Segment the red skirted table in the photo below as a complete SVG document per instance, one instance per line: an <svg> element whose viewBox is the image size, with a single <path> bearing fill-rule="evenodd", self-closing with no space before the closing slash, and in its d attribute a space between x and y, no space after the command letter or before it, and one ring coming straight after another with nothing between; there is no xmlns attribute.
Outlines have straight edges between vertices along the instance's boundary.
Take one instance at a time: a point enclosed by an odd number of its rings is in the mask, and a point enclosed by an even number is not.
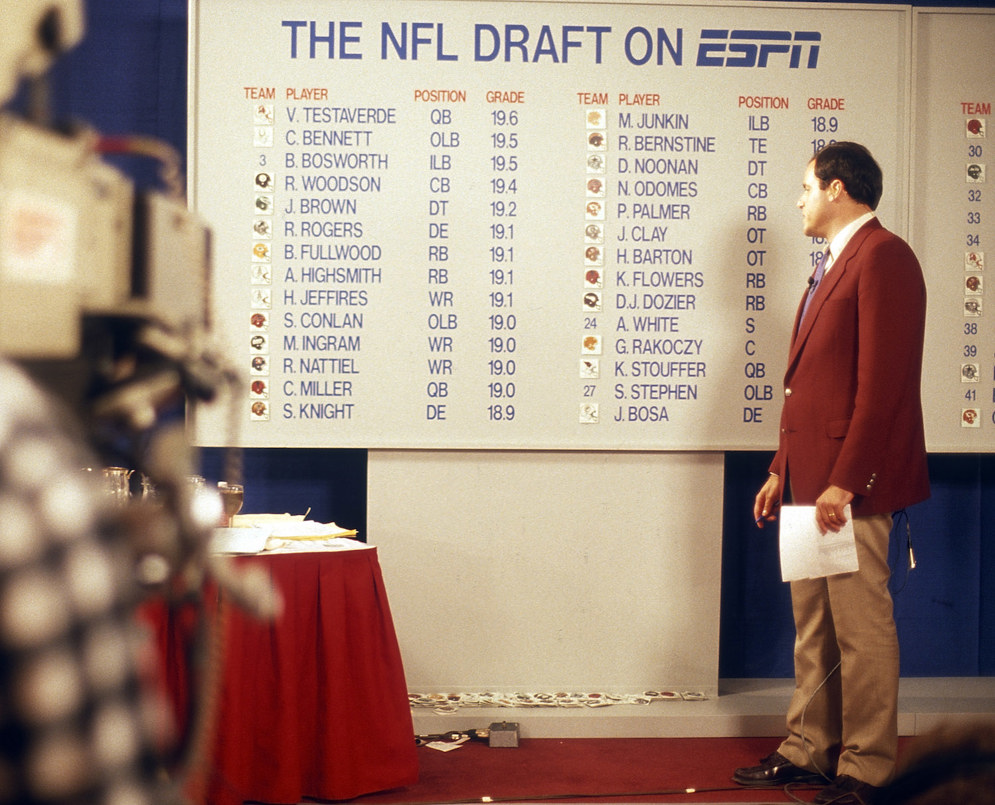
<svg viewBox="0 0 995 805"><path fill-rule="evenodd" d="M255 564L266 570L284 599L283 613L275 622L263 623L222 599L224 664L216 704L214 748L207 764L205 801L215 805L235 805L244 802L297 803L307 799L345 799L415 783L418 773L414 735L401 658L375 547L365 547L352 550L263 554L235 558L236 565ZM176 632L189 627L173 618L158 642L167 655L166 682L173 698L181 707L188 694L181 674L176 672Z"/></svg>

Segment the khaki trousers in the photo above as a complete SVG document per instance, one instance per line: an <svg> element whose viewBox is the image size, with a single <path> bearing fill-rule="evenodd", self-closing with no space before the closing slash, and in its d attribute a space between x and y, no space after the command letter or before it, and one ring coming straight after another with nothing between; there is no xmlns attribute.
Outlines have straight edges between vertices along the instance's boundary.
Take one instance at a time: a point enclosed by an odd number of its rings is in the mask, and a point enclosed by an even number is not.
<svg viewBox="0 0 995 805"><path fill-rule="evenodd" d="M787 714L788 735L778 751L799 767L823 771L830 779L841 773L880 787L893 776L897 751L897 707L899 676L899 649L889 584L888 548L892 519L889 514L853 518L860 571L823 578L790 583L796 631L794 659L796 687ZM837 662L841 666L823 686Z"/></svg>

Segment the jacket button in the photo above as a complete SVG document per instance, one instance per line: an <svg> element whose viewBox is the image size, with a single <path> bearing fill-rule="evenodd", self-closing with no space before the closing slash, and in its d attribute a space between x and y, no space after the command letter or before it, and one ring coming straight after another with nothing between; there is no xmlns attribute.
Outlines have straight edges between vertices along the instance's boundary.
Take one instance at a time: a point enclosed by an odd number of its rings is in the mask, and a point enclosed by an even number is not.
<svg viewBox="0 0 995 805"><path fill-rule="evenodd" d="M785 397L790 397L792 394L792 389L788 388L785 388L784 393Z"/></svg>

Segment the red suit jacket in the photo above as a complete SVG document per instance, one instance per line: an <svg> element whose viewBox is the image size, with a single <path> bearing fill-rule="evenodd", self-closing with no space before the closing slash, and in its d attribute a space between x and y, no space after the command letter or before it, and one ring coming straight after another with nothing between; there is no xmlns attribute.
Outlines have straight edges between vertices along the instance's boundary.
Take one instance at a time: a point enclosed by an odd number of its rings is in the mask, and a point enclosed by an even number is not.
<svg viewBox="0 0 995 805"><path fill-rule="evenodd" d="M811 505L830 484L854 493L852 511L855 516L890 513L929 497L929 487L920 388L925 323L926 293L921 267L911 248L874 218L856 231L816 290L804 322L799 328L801 305L796 316L784 383L784 401L780 424L779 447L769 470L787 480L795 503Z"/></svg>

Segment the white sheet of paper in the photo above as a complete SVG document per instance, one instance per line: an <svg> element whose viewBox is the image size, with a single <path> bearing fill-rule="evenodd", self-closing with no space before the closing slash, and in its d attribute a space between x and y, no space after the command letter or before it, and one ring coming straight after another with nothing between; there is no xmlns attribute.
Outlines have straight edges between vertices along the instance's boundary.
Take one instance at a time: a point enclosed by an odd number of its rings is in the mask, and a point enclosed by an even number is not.
<svg viewBox="0 0 995 805"><path fill-rule="evenodd" d="M780 525L780 556L782 580L787 581L823 577L859 570L850 506L846 506L844 512L847 521L838 533L828 532L824 535L820 533L815 520L815 506L782 506L779 517Z"/></svg>
<svg viewBox="0 0 995 805"><path fill-rule="evenodd" d="M321 539L281 538L274 535L266 542L265 553L271 554L317 552L334 551L343 552L348 551L371 550L375 547L351 538L327 538Z"/></svg>
<svg viewBox="0 0 995 805"><path fill-rule="evenodd" d="M208 545L209 553L222 554L254 554L263 550L270 535L270 529L265 527L251 528L226 528L220 527L214 529Z"/></svg>

